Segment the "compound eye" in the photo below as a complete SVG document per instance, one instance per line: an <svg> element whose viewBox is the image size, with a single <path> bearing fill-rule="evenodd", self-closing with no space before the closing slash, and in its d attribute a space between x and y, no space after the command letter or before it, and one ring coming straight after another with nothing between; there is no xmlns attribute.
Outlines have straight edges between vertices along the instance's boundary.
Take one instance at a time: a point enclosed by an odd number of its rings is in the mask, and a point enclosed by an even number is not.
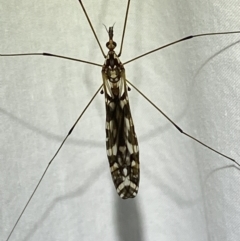
<svg viewBox="0 0 240 241"><path fill-rule="evenodd" d="M111 50L112 50L117 46L116 42L112 41L110 41L106 43L106 47Z"/></svg>

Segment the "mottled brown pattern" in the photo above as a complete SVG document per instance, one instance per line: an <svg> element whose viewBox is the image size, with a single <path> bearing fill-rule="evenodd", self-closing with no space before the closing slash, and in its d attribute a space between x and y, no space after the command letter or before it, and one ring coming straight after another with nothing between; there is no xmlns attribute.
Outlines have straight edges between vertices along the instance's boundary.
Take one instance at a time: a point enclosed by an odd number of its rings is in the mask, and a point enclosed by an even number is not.
<svg viewBox="0 0 240 241"><path fill-rule="evenodd" d="M138 150L131 154L126 142L127 141L133 146L138 146L138 143L133 124L128 126L126 125L126 121L132 124L132 119L128 100L122 109L119 101L126 100L127 92L124 92L124 95L120 99L116 97L113 99L105 93L106 100L106 127L111 122L112 124L110 129L106 128L106 146L107 150L112 150L115 144L116 148L116 154L110 153L108 152L108 158L111 171L112 178L119 195L123 199L135 197L138 191L139 181L139 154ZM133 188L129 184L128 186L124 185L124 189L118 190L119 186L124 182L125 178L129 178L130 183L133 183L137 186ZM123 171L125 167L127 170L127 174L125 177ZM115 107L113 110L110 105L113 101ZM114 164L118 164L116 168L114 168ZM124 151L120 151L120 146L122 150L125 149ZM136 164L133 166L131 165Z"/></svg>
<svg viewBox="0 0 240 241"><path fill-rule="evenodd" d="M117 44L113 40L113 27L110 27L108 32L109 36L109 40L106 45L109 50L102 68L103 86L104 87L106 111L106 142L107 154L109 162L112 178L118 194L122 199L133 198L137 195L139 183L139 155L137 138L135 132L128 99L125 72L123 65L114 50Z"/></svg>

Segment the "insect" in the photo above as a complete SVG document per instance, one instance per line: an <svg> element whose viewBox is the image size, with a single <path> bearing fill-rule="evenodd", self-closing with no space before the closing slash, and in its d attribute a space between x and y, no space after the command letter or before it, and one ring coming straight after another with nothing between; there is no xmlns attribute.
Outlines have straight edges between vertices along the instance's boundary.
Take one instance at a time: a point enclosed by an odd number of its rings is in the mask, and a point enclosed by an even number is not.
<svg viewBox="0 0 240 241"><path fill-rule="evenodd" d="M118 191L120 194L121 196L121 193L122 195L121 190L124 190L122 189L120 187L120 185L123 183L118 184L116 185L116 189L118 189L118 186L120 188ZM108 94L107 89L104 90L105 96L106 94L107 92ZM138 182L137 182L133 184L135 184L134 188L136 186L137 187ZM110 131L110 128L108 129L107 127L107 133L108 131L109 129ZM110 123L110 121L106 121L109 123ZM124 96L125 98L126 100L126 96ZM112 127L111 130L112 131L113 131ZM136 144L136 140L134 140L135 142ZM122 171L124 172L124 168ZM130 185L131 184L127 185L130 186ZM130 194L133 195L133 193ZM113 178L114 180L114 175ZM109 31L111 31L110 29ZM126 93L125 91L124 93ZM123 197L125 197L124 195Z"/></svg>

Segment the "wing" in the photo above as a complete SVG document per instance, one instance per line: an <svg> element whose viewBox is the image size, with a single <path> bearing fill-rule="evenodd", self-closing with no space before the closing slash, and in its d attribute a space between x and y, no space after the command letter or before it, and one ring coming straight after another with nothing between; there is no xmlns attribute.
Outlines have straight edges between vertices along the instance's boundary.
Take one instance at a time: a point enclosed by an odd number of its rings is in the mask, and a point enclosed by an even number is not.
<svg viewBox="0 0 240 241"><path fill-rule="evenodd" d="M104 86L105 90L106 112L106 142L107 154L109 162L112 178L118 194L121 198L125 199L129 198L133 198L137 195L139 183L139 158L138 143L130 110L129 102L126 87L126 82L124 78L122 78L118 81L123 81L117 86L123 86L122 91L119 90L119 95L114 95L110 96L108 91L106 90L106 86ZM104 81L108 81L106 77ZM126 76L123 73L122 77ZM110 84L110 88L112 83L107 83Z"/></svg>

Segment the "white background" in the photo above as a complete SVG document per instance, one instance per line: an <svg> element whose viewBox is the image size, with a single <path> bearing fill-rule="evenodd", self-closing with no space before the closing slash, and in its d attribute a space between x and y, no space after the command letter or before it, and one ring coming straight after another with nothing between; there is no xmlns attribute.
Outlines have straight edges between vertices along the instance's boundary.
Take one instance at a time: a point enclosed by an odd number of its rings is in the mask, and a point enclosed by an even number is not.
<svg viewBox="0 0 240 241"><path fill-rule="evenodd" d="M240 240L240 170L227 160L182 135L134 90L129 93L131 108L140 147L141 177L139 193L135 199L121 200L117 195L111 179L105 148L105 116L104 95L98 95L51 166L33 199L24 214L10 240L28 241L33 240L64 240L145 241L150 240L173 241ZM102 82L100 67L49 57L0 57L0 224L0 241L5 240L32 192L49 161L74 122ZM240 161L240 34L226 36L204 37L184 42L125 65L127 77L158 106L187 132L220 151ZM30 0L20 1L9 0L0 2L0 53L48 52L77 58L102 64L104 60L80 6L77 0L45 1ZM142 1L132 0L131 4L122 57L123 62L167 43L192 34L240 30L240 0L198 1L154 0ZM84 0L85 5L104 50L108 37L103 24L110 26L114 24L115 41L120 44L127 0Z"/></svg>

